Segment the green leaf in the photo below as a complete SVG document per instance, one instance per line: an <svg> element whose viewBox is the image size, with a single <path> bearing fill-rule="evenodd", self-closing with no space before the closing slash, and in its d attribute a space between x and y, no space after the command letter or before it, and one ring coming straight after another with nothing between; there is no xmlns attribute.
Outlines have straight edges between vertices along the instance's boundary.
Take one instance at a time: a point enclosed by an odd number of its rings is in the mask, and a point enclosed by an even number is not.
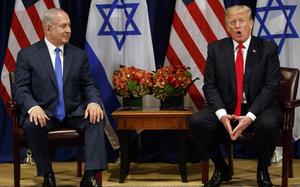
<svg viewBox="0 0 300 187"><path fill-rule="evenodd" d="M130 80L129 80L127 84L129 92L130 91L134 91L138 90L138 85L136 81Z"/></svg>
<svg viewBox="0 0 300 187"><path fill-rule="evenodd" d="M192 74L189 70L188 72L187 70L186 75L188 78L192 78Z"/></svg>
<svg viewBox="0 0 300 187"><path fill-rule="evenodd" d="M174 95L175 91L174 87L170 84L166 84L165 88L167 95L167 96L171 96Z"/></svg>

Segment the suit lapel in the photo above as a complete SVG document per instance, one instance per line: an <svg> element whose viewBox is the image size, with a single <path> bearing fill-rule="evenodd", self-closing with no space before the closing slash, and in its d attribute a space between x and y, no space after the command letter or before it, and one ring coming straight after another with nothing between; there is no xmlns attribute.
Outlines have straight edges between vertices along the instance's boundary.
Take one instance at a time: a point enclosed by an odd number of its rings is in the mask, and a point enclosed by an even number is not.
<svg viewBox="0 0 300 187"><path fill-rule="evenodd" d="M234 52L232 39L229 39L225 44L224 53L226 54L224 55L226 59L225 58L225 62L229 64L227 67L228 67L229 75L233 75L234 76L230 76L232 88L233 89L233 93L236 93L236 80L235 69L235 65Z"/></svg>
<svg viewBox="0 0 300 187"><path fill-rule="evenodd" d="M73 54L73 51L71 50L70 49L68 45L69 44L65 44L64 49L64 55L63 70L63 82L64 84L70 71Z"/></svg>
<svg viewBox="0 0 300 187"><path fill-rule="evenodd" d="M48 71L50 78L56 87L57 87L56 78L55 79L55 74L52 62L51 63L51 58L46 44L45 41L41 41L39 46L38 49L38 53L41 59L42 59L42 63L47 71Z"/></svg>
<svg viewBox="0 0 300 187"><path fill-rule="evenodd" d="M249 47L247 54L246 60L245 71L244 77L244 81L248 82L249 78L251 77L252 71L254 64L257 60L256 58L258 53L258 51L255 38L252 36Z"/></svg>
<svg viewBox="0 0 300 187"><path fill-rule="evenodd" d="M254 36L252 36L247 54L245 63L246 63L245 67L244 82L248 82L249 78L251 77L252 71L254 64L255 61L257 61L258 48L257 47L256 41ZM230 76L232 88L234 93L236 93L236 78L235 67L234 50L233 43L231 39L227 42L226 42L224 50L226 61L229 65L228 67L229 75L233 75L234 76Z"/></svg>

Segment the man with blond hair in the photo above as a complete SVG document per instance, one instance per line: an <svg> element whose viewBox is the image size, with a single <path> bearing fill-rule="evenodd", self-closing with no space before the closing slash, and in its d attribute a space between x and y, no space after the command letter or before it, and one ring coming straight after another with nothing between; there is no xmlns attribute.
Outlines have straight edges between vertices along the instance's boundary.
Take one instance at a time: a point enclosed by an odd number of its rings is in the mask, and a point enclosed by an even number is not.
<svg viewBox="0 0 300 187"><path fill-rule="evenodd" d="M204 84L203 88L208 105L201 111L191 116L189 121L191 132L201 147L205 149L215 165L215 170L212 178L203 186L208 187L216 187L221 185L225 181L230 181L232 177L229 167L222 156L216 137L223 136L235 140L244 132L248 131L254 133L255 137L254 143L256 147L258 160L257 167L257 183L259 187L266 187L273 186L269 176L268 169L276 144L276 138L282 117L282 112L275 98L275 94L278 90L281 77L280 72L277 48L276 44L263 40L252 35L253 21L250 8L243 5L236 5L225 9L225 24L230 37L219 40L208 45L208 53L204 76Z"/></svg>

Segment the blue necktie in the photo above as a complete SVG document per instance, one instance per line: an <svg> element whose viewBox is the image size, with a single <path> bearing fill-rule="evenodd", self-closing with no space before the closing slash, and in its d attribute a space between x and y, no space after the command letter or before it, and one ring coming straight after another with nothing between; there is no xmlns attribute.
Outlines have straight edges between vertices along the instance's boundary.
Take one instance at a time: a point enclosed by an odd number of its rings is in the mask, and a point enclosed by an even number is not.
<svg viewBox="0 0 300 187"><path fill-rule="evenodd" d="M62 121L65 116L64 102L63 91L62 73L62 68L60 56L60 48L56 48L55 50L56 54L55 63L55 73L57 82L58 90L58 101L56 107L55 117L60 121Z"/></svg>

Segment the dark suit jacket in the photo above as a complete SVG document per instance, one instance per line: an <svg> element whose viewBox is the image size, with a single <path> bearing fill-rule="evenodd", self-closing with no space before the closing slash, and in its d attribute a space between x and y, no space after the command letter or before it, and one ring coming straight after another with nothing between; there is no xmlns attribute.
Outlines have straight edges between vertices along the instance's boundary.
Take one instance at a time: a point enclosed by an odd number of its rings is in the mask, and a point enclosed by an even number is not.
<svg viewBox="0 0 300 187"><path fill-rule="evenodd" d="M281 78L277 48L277 46L269 41L266 41L256 37L252 36L249 47L246 59L243 88L245 93L250 112L257 116L263 112L266 109L273 106L277 106L274 97L279 87L279 83ZM214 112L222 108L226 109L228 113L232 114L233 113L236 101L236 86L235 63L233 42L231 38L226 38L208 45L208 54L204 76L204 84L203 88L207 102L211 110Z"/></svg>
<svg viewBox="0 0 300 187"><path fill-rule="evenodd" d="M15 80L15 96L17 103L20 106L22 115L26 115L29 109L34 106L37 105L41 106L50 118L54 115L58 97L58 91L55 73L47 46L44 40L42 40L25 49L20 50L17 57ZM75 116L83 116L85 108L88 103L94 102L102 106L99 92L90 73L87 56L83 50L69 44L65 44L64 49L63 76L63 86L64 100L66 116L70 117Z"/></svg>

